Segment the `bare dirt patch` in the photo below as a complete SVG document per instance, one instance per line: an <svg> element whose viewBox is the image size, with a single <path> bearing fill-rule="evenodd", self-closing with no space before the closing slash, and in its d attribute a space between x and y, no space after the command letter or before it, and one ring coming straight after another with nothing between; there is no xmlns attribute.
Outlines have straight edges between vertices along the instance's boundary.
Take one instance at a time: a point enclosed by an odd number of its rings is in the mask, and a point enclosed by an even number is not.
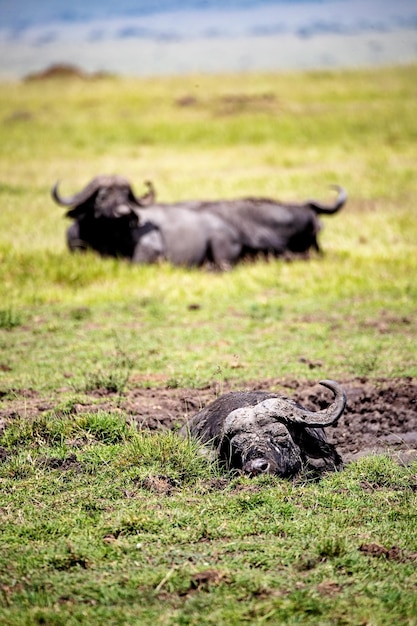
<svg viewBox="0 0 417 626"><path fill-rule="evenodd" d="M397 546L394 546L390 548L385 547L375 543L370 543L368 544L363 544L359 547L359 551L367 556L379 558L384 558L388 560L392 560L404 563L409 561L414 562L417 558L417 554L405 554L403 550Z"/></svg>
<svg viewBox="0 0 417 626"><path fill-rule="evenodd" d="M346 410L337 426L327 429L329 438L337 447L345 461L353 460L363 455L388 451L396 456L400 462L407 463L417 458L417 378L371 379L362 377L338 382L344 386L348 399ZM272 379L239 385L225 382L220 389L218 383L204 389L182 388L131 388L123 396L100 389L85 395L72 408L73 413L103 411L119 412L142 429L158 430L178 428L184 421L222 393L238 389L251 389L270 390L291 397L309 409L315 410L326 407L331 398L330 392L318 384L305 381L295 381L279 379ZM61 399L59 395L52 399L43 397L32 390L14 391L13 397L8 402L4 397L0 411L0 423L4 429L10 421L17 417L35 418L46 411L59 410Z"/></svg>
<svg viewBox="0 0 417 626"><path fill-rule="evenodd" d="M397 379L371 379L361 378L343 382L348 398L347 406L344 414L336 427L328 429L329 440L336 444L345 461L352 460L367 454L388 451L396 453L401 462L407 463L417 458L417 381L411 378ZM314 385L310 388L299 387L296 382L295 399L309 408L325 408L329 397L328 393L319 385Z"/></svg>
<svg viewBox="0 0 417 626"><path fill-rule="evenodd" d="M186 94L176 99L175 104L180 107L207 109L211 110L215 116L230 116L248 113L252 114L257 113L273 112L279 109L280 105L274 93L270 92L251 94L243 93L232 93L223 95L219 97L206 99L199 99L190 94Z"/></svg>

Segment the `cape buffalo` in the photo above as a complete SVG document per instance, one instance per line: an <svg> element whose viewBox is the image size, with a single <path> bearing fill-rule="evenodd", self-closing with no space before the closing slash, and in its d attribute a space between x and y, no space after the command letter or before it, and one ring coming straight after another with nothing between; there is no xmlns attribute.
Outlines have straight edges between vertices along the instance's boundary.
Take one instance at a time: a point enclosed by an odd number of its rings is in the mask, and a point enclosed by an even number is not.
<svg viewBox="0 0 417 626"><path fill-rule="evenodd" d="M209 261L219 268L226 268L235 263L241 253L242 245L235 229L221 218L213 213L203 211L195 212L182 205L165 205L156 203L154 190L152 184L147 182L149 192L140 198L136 197L128 181L120 176L108 176L102 175L94 178L82 191L68 198L62 197L58 191L58 182L52 189L52 197L58 204L72 208L66 212L66 216L75 220L67 230L67 243L70 251L92 249L104 256L124 257L139 263L151 263L165 259L176 265L197 266Z"/></svg>
<svg viewBox="0 0 417 626"><path fill-rule="evenodd" d="M285 477L291 477L299 473L302 469L313 470L318 473L340 469L342 465L342 460L334 446L327 442L324 428L337 423L344 410L346 403L346 395L338 383L330 380L324 380L319 383L334 392L334 400L326 409L314 412L307 410L291 399L272 393L261 391L251 391L231 392L220 397L192 417L179 431L183 437L190 436L214 450L220 462L229 469L235 469L251 476L262 474L275 474Z"/></svg>
<svg viewBox="0 0 417 626"><path fill-rule="evenodd" d="M154 202L154 191L150 183L147 183L148 191L143 197L136 197L128 180L121 176L115 175L99 175L90 181L90 183L79 192L69 197L63 198L58 191L58 182L53 186L51 193L54 200L59 204L66 207L71 207L66 213L66 217L75 220L67 230L67 245L71 251L92 249L104 256L114 256L131 258L134 253L136 242L136 231L139 221L135 210Z"/></svg>
<svg viewBox="0 0 417 626"><path fill-rule="evenodd" d="M193 201L182 204L196 211L202 211L212 213L220 217L236 229L246 255L256 255L260 253L275 256L281 256L288 253L305 254L312 248L320 252L317 236L322 227L318 215L332 215L339 211L347 201L347 192L338 185L330 186L337 191L338 195L334 203L330 205L326 205L314 200L308 200L302 203L291 203L265 198L250 197L232 200L207 201Z"/></svg>
<svg viewBox="0 0 417 626"><path fill-rule="evenodd" d="M136 212L142 229L148 228L155 229L160 233L160 238L158 251L159 255L155 258L155 233L145 234L138 232L137 242L132 259L135 262L152 262L158 258L166 260L176 265L189 266L200 266L204 264L210 264L220 269L227 269L236 263L242 253L242 246L239 236L234 228L217 215L202 211L198 213L180 205L167 205L154 203L151 207L137 208Z"/></svg>
<svg viewBox="0 0 417 626"><path fill-rule="evenodd" d="M172 203L156 203L153 186L148 182L148 191L143 197L136 198L128 180L120 176L96 176L81 192L64 199L58 192L58 183L52 188L52 196L57 203L70 208L65 215L75 220L67 230L67 242L71 251L90 248L105 256L123 257L139 263L151 263L165 259L176 265L199 266L208 262L219 268L226 269L242 259L262 254L277 256L300 253L305 254L311 247L319 251L317 236L320 229L319 215L336 213L346 201L347 195L343 188L336 186L338 196L334 204L328 206L315 201L309 201L299 204L284 203L264 198L245 198L234 200L205 201L195 200Z"/></svg>
<svg viewBox="0 0 417 626"><path fill-rule="evenodd" d="M347 192L338 185L331 186L339 193L333 204L327 205L311 199L301 203L287 203L272 199L251 197L229 200L206 201L202 200L188 200L171 203L158 203L158 208L165 214L169 209L173 216L178 212L190 211L202 214L215 216L223 221L218 226L232 228L235 235L235 241L238 248L233 248L235 254L231 256L228 250L223 251L222 257L226 257L230 263L260 255L279 257L297 254L305 255L312 249L321 252L317 237L321 229L321 223L318 216L336 214L347 201ZM224 244L220 242L217 249L221 250ZM142 211L143 216L149 209Z"/></svg>

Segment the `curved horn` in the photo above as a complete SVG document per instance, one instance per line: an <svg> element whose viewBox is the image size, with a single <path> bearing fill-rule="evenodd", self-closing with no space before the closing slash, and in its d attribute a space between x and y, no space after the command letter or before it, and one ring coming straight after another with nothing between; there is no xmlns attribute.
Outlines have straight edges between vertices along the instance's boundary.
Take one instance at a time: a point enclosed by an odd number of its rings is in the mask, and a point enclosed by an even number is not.
<svg viewBox="0 0 417 626"><path fill-rule="evenodd" d="M86 187L77 193L72 196L65 198L59 195L58 191L58 187L59 181L57 181L51 190L51 194L54 200L59 204L63 206L73 206L79 204L83 204L89 198L99 189L101 185L99 177L97 177L90 181Z"/></svg>
<svg viewBox="0 0 417 626"><path fill-rule="evenodd" d="M314 210L318 214L333 214L340 210L347 200L347 194L346 190L342 187L338 185L332 185L329 187L338 191L338 196L334 204L330 206L320 203L316 201L308 201L308 206Z"/></svg>
<svg viewBox="0 0 417 626"><path fill-rule="evenodd" d="M82 204L94 194L102 185L102 181L101 177L96 177L89 183L79 192L70 197L64 198L58 193L58 187L59 181L57 181L51 190L51 194L54 200L59 204L66 207L71 206L78 205Z"/></svg>
<svg viewBox="0 0 417 626"><path fill-rule="evenodd" d="M153 183L148 180L144 183L147 188L147 192L142 196L137 199L132 190L130 190L131 197L130 199L134 201L138 206L142 207L146 207L151 205L155 203L156 197L156 192Z"/></svg>
<svg viewBox="0 0 417 626"><path fill-rule="evenodd" d="M335 397L333 402L325 409L316 412L308 410L291 400L280 398L270 398L264 401L259 404L260 409L258 414L263 415L266 409L270 417L287 424L297 424L310 427L324 427L336 424L341 415L342 415L346 405L346 395L343 389L337 382L330 380L323 380L319 383L334 392Z"/></svg>
<svg viewBox="0 0 417 626"><path fill-rule="evenodd" d="M64 206L75 206L83 204L88 200L101 188L118 187L125 189L131 200L135 202L140 202L141 199L137 200L135 198L129 182L126 178L118 175L98 175L89 182L81 191L70 197L66 198L61 197L58 191L58 187L59 181L57 181L51 190L51 195L56 202Z"/></svg>

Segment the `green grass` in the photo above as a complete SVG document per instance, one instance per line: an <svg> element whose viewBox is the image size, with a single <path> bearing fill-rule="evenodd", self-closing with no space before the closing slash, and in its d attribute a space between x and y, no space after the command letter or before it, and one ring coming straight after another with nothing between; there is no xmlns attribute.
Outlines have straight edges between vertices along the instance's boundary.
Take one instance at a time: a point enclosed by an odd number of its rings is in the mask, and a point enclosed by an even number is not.
<svg viewBox="0 0 417 626"><path fill-rule="evenodd" d="M252 480L223 475L188 441L180 441L174 433L145 434L126 426L124 419L103 413L66 419L63 415L48 415L29 425L24 419L7 430L2 441L7 457L0 466L2 490L2 549L0 553L0 617L8 624L146 623L175 624L236 624L247 623L360 624L415 623L417 608L415 590L416 536L416 465L404 469L387 457L370 457L348 467L343 473L327 477L318 484L301 478L295 484L272 477ZM378 544L381 554L371 555L369 544Z"/></svg>
<svg viewBox="0 0 417 626"><path fill-rule="evenodd" d="M69 380L75 389L98 386L101 378L105 388L122 391L132 377L137 382L162 376L166 381L174 379L193 386L206 385L219 370L223 378L238 380L284 376L288 374L308 376L309 370L303 359L322 363L314 377L339 377L367 373L377 376L397 376L416 375L415 348L411 339L416 330L415 305L416 301L415 274L416 256L378 256L359 259L357 253L327 252L325 258L291 263L275 262L241 266L225 275L166 267L133 267L88 256L88 262L80 264L79 257L51 259L43 274L76 270L86 281L88 274L96 274L96 279L73 290L63 288L63 302L59 303L51 294L57 288L45 276L37 281L35 271L13 281L27 295L33 289L34 303L23 306L14 304L12 319L21 323L10 328L11 312L6 317L7 328L0 331L2 349L9 354L7 362L11 369L3 374L4 384L14 388L27 387L51 390ZM368 372L361 371L365 363L374 365ZM51 302L39 302L42 296Z"/></svg>
<svg viewBox="0 0 417 626"><path fill-rule="evenodd" d="M119 401L128 390L143 386L197 387L228 382L238 387L256 379L302 379L415 376L417 238L415 157L417 104L417 65L365 71L136 79L75 80L4 84L0 96L0 408L7 421L0 442L0 620L8 624L355 624L416 624L416 466L400 467L389 456L364 459L316 484L303 477L294 484L274 478L250 480L225 474L174 433L145 434L128 425ZM266 195L284 199L331 198L330 183L345 185L350 201L337 216L325 218L320 240L325 255L291 262L275 261L243 264L226 273L158 266L135 266L99 257L70 255L65 247L65 218L48 193L59 178L63 195L77 190L99 173L120 173L130 178L139 193L146 178L154 181L160 200ZM112 394L114 411L90 411L94 391ZM35 419L25 409L25 398L32 393L46 406ZM371 543L382 546L379 557L359 549ZM90 394L89 408L83 407L83 395ZM191 95L188 107L178 102Z"/></svg>

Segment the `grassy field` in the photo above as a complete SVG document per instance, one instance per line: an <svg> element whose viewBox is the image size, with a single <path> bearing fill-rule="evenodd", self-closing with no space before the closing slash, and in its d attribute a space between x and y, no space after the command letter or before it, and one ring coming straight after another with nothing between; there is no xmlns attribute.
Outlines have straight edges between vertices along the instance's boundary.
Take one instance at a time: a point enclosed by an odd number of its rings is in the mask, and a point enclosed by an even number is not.
<svg viewBox="0 0 417 626"><path fill-rule="evenodd" d="M118 401L127 390L143 387L201 389L213 383L244 387L256 379L391 378L417 377L416 340L417 269L416 168L417 69L416 65L365 71L140 79L60 80L1 85L0 96L0 408L0 514L0 619L9 625L38 624L417 624L416 579L416 464L401 468L388 457L365 458L316 484L303 478L293 484L274 478L250 480L224 475L172 432L140 433L127 423ZM77 191L98 173L118 173L129 177L140 195L145 179L153 179L160 201L257 195L292 200L332 198L329 184L340 183L350 193L347 205L338 215L324 219L320 242L325 255L289 262L278 260L243 264L226 273L160 266L135 266L90 254L72 257L65 248L66 219L50 197L50 188L58 178L63 195ZM82 410L85 395L101 388L113 395L114 411ZM35 417L25 407L25 399L34 395L46 406Z"/></svg>

